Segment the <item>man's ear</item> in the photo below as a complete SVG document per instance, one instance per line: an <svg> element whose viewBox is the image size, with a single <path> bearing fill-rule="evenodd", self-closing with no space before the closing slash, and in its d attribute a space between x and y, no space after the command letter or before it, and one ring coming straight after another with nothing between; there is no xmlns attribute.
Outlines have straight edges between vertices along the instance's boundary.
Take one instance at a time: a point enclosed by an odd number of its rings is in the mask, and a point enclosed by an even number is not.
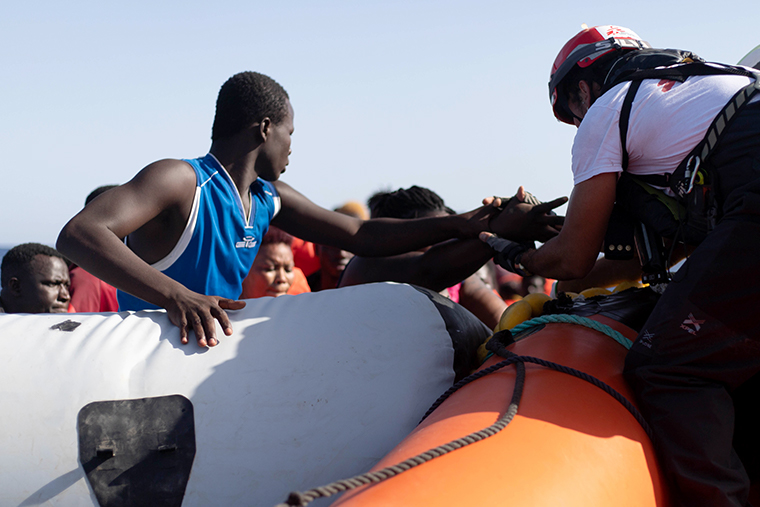
<svg viewBox="0 0 760 507"><path fill-rule="evenodd" d="M11 277L8 282L7 287L10 292L15 296L20 296L22 291L21 286L20 280L16 277Z"/></svg>
<svg viewBox="0 0 760 507"><path fill-rule="evenodd" d="M585 106L586 99L588 99L589 103L593 102L591 94L591 89L588 82L584 80L578 81L579 94L579 98Z"/></svg>
<svg viewBox="0 0 760 507"><path fill-rule="evenodd" d="M265 117L259 124L259 132L263 141L266 141L268 136L270 133L272 127L272 123L270 117Z"/></svg>
<svg viewBox="0 0 760 507"><path fill-rule="evenodd" d="M578 84L579 88L579 93L580 97L588 97L589 101L589 108L601 95L601 87L598 83L594 81L590 82L584 80L580 80Z"/></svg>

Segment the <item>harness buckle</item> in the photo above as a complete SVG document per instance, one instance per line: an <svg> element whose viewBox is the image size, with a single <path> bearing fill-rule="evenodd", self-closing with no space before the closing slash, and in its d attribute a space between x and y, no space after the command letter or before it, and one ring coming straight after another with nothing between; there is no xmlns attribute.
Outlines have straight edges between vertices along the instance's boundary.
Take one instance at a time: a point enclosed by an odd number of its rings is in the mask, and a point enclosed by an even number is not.
<svg viewBox="0 0 760 507"><path fill-rule="evenodd" d="M687 189L684 195L691 193L693 189L697 175L699 174L699 168L701 164L701 158L697 155L692 155L687 162L684 177L689 179L689 184Z"/></svg>

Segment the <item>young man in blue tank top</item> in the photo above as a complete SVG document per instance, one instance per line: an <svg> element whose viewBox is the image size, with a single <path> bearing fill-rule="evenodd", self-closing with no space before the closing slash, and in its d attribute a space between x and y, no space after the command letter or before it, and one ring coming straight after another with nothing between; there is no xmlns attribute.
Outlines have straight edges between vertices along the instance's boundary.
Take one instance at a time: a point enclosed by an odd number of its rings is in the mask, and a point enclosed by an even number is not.
<svg viewBox="0 0 760 507"><path fill-rule="evenodd" d="M246 304L236 299L270 222L293 235L312 242L334 246L365 256L388 256L414 250L452 238L469 242L467 254L489 259L493 251L477 239L478 233L488 229L510 238L546 240L554 234L558 218L546 213L565 202L561 199L535 207L513 199L502 212L492 204L464 214L415 220L374 219L363 220L323 209L278 179L288 164L293 128L293 110L286 91L272 79L256 72L243 72L228 79L219 92L209 155L195 160L162 159L145 167L132 180L89 204L63 228L56 244L60 251L87 271L118 288L121 311L165 307L172 322L179 327L182 342L186 344L192 328L201 347L217 345L215 323L217 319L228 336L233 331L225 310L241 309Z"/></svg>

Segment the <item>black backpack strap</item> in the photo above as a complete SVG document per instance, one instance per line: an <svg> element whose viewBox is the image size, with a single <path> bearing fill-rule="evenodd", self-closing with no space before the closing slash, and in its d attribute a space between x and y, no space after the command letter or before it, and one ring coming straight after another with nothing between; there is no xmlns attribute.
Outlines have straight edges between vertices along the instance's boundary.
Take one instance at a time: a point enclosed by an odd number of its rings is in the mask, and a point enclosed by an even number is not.
<svg viewBox="0 0 760 507"><path fill-rule="evenodd" d="M631 82L629 89L624 99L620 114L619 123L619 127L622 152L622 164L623 172L627 170L629 159L626 144L629 120L633 101L638 90L641 84L640 80Z"/></svg>
<svg viewBox="0 0 760 507"><path fill-rule="evenodd" d="M619 120L619 126L622 154L622 165L623 171L627 171L629 160L629 155L627 149L627 135L630 116L633 101L638 90L642 82L641 80L631 81L629 89L624 99ZM658 187L668 187L670 174L653 174L651 175L637 175L638 179L650 185Z"/></svg>
<svg viewBox="0 0 760 507"><path fill-rule="evenodd" d="M670 49L659 49L649 48L636 51L630 51L624 54L613 63L605 77L602 87L603 93L620 83L626 81L633 81L638 79L657 78L666 78L678 81L684 81L687 76L683 74L685 66L680 64L703 63L704 59L689 51ZM663 76L663 72L667 73L667 77Z"/></svg>
<svg viewBox="0 0 760 507"><path fill-rule="evenodd" d="M683 82L689 77L703 75L737 75L753 77L757 74L751 69L747 69L742 67L725 65L716 63L700 62L692 62L690 63L681 63L665 67L661 67L642 69L630 69L622 71L614 76L609 76L605 81L603 88L603 93L623 82L650 79L664 79L674 81Z"/></svg>

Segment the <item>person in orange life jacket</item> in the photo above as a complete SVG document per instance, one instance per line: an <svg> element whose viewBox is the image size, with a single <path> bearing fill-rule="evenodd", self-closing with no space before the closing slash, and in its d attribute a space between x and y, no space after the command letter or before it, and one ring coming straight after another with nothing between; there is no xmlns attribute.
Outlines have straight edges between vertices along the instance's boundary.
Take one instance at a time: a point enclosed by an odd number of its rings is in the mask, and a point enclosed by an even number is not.
<svg viewBox="0 0 760 507"><path fill-rule="evenodd" d="M243 282L243 288L240 299L266 297L264 296L277 297L287 294L294 281L295 269L291 246L293 237L275 227L270 227L264 238L248 275Z"/></svg>

